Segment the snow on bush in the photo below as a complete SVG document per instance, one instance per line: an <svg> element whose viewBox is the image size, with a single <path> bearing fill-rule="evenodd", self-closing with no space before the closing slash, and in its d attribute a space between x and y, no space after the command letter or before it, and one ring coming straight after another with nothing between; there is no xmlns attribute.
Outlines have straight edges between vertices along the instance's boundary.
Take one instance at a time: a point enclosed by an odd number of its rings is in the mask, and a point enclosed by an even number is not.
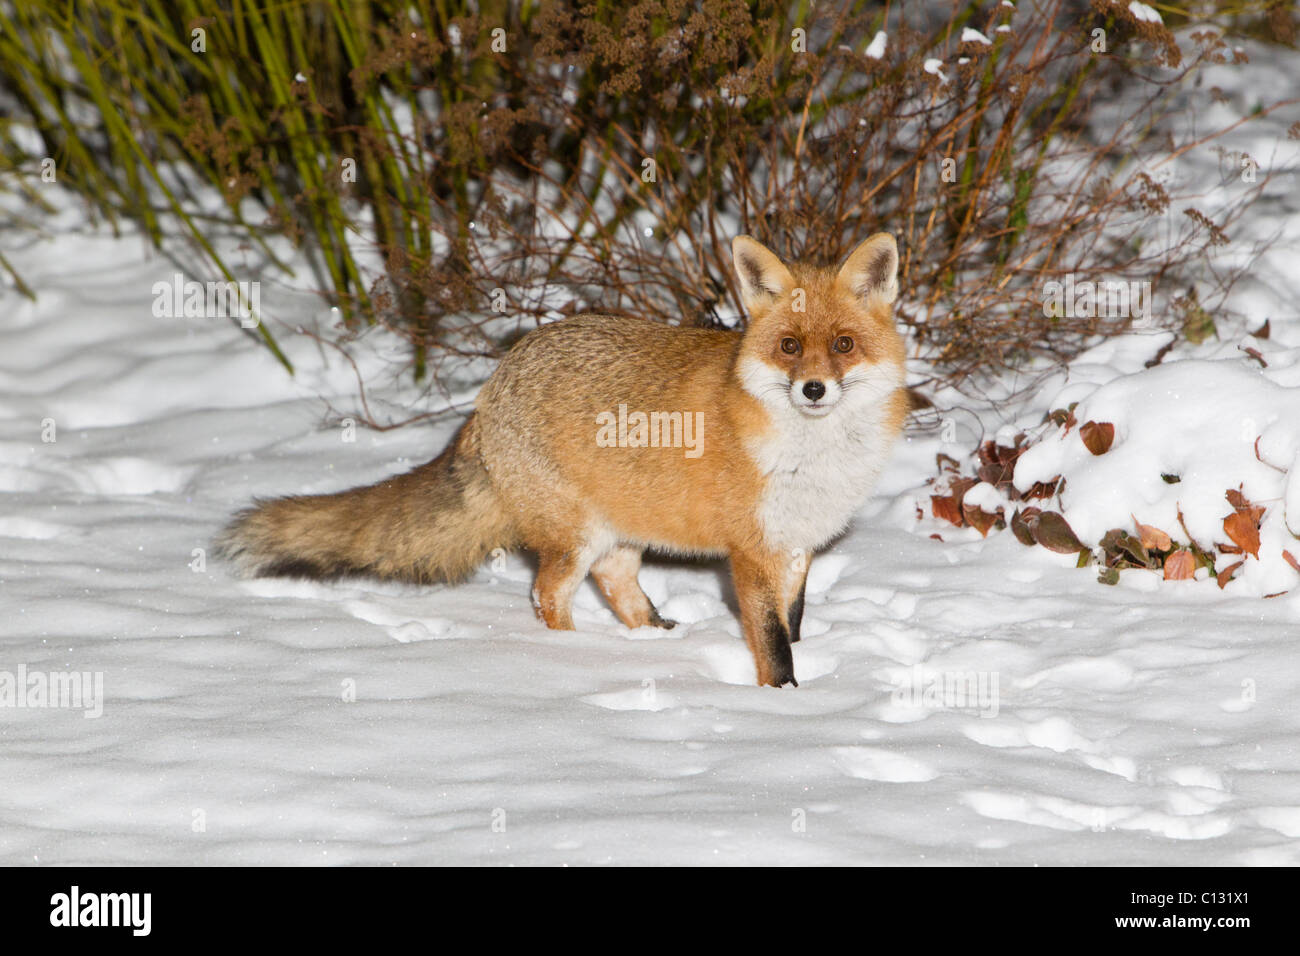
<svg viewBox="0 0 1300 956"><path fill-rule="evenodd" d="M1292 589L1300 578L1300 378L1293 369L1267 370L1240 360L1187 360L1156 366L1083 391L1076 386L1064 390L1045 432L1031 441L1020 435L1010 447L988 442L980 451L979 478L961 478L950 465L945 483L949 493L932 498L934 515L987 532L991 527L1010 524L1019 539L1063 552L1091 550L1103 566L1101 579L1113 584L1122 568L1143 567L1163 571L1166 578L1210 577L1242 594L1271 595Z"/></svg>

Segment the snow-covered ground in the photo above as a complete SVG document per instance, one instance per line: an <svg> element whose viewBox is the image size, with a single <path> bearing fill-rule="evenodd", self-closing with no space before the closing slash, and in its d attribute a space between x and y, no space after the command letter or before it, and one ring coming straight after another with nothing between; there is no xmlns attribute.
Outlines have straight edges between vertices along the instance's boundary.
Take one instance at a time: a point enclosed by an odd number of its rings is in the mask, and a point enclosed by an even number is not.
<svg viewBox="0 0 1300 956"><path fill-rule="evenodd" d="M0 863L467 863L1298 864L1300 851L1300 589L1266 600L1257 591L1127 572L1110 588L1063 556L927 517L936 453L966 454L978 437L963 418L956 436L913 429L848 535L812 563L803 641L793 649L799 689L756 688L723 565L652 562L641 575L648 594L678 629L626 631L588 581L575 601L576 632L550 632L535 620L529 599L532 565L525 555L498 557L461 588L236 580L208 551L215 531L254 495L335 491L403 470L436 454L460 421L454 413L385 433L339 421L358 406L353 367L291 328L330 321L316 298L264 282L261 304L299 371L293 379L230 321L152 317L153 287L177 271L135 237L116 240L73 225L73 210L48 241L6 250L40 297L34 305L6 289L0 332ZM1293 165L1243 227L1280 240L1234 301L1255 327L1270 318L1269 366L1290 370L1300 356L1299 187ZM1032 426L1048 410L1140 369L1169 337L1142 333L1101 346L1015 405L981 412L987 428ZM40 682L66 672L87 673L91 698L77 707L4 706L4 674ZM1174 349L1165 360L1235 361L1233 375L1264 374L1242 350L1244 331L1225 325L1220 341ZM1219 432L1182 413L1168 419L1211 462ZM1255 157L1265 163L1295 110L1248 134ZM371 399L398 418L409 386L380 386ZM1195 163L1209 176L1220 161L1208 146L1179 160ZM1231 411L1266 427L1284 405ZM1207 388L1201 365L1188 365L1187 389Z"/></svg>

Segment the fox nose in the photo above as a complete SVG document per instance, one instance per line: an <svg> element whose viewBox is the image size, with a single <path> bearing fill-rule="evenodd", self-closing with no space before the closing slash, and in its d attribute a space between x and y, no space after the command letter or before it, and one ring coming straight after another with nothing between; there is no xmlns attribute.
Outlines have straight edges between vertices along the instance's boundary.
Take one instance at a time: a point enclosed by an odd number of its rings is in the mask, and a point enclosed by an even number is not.
<svg viewBox="0 0 1300 956"><path fill-rule="evenodd" d="M802 391L805 397L811 401L815 402L821 399L826 393L826 387L821 381L811 380L804 384Z"/></svg>

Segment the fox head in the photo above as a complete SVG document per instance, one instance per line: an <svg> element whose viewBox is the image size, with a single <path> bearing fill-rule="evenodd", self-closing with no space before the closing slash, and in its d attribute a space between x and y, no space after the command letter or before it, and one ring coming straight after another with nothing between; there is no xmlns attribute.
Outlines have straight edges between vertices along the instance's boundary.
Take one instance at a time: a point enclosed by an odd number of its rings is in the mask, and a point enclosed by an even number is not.
<svg viewBox="0 0 1300 956"><path fill-rule="evenodd" d="M869 404L882 402L903 385L904 346L891 314L897 292L898 250L893 236L880 232L861 243L838 270L783 263L774 253L747 235L734 238L732 246L743 302L751 317L741 346L737 368L744 388L773 412L816 418L854 413Z"/></svg>

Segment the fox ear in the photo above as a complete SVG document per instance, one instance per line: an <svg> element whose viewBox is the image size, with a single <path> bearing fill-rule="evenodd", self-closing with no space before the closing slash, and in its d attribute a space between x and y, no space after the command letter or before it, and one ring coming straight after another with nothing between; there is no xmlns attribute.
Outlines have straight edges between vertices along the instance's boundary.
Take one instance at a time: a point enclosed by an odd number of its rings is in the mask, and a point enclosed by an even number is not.
<svg viewBox="0 0 1300 956"><path fill-rule="evenodd" d="M733 239L732 246L734 263L740 279L743 304L751 314L758 307L770 305L772 300L794 286L793 276L777 256L763 245L747 235L739 235Z"/></svg>
<svg viewBox="0 0 1300 956"><path fill-rule="evenodd" d="M843 288L864 301L888 305L893 303L898 293L897 271L899 260L896 242L893 236L887 233L877 233L860 244L850 255L838 273L836 281Z"/></svg>

